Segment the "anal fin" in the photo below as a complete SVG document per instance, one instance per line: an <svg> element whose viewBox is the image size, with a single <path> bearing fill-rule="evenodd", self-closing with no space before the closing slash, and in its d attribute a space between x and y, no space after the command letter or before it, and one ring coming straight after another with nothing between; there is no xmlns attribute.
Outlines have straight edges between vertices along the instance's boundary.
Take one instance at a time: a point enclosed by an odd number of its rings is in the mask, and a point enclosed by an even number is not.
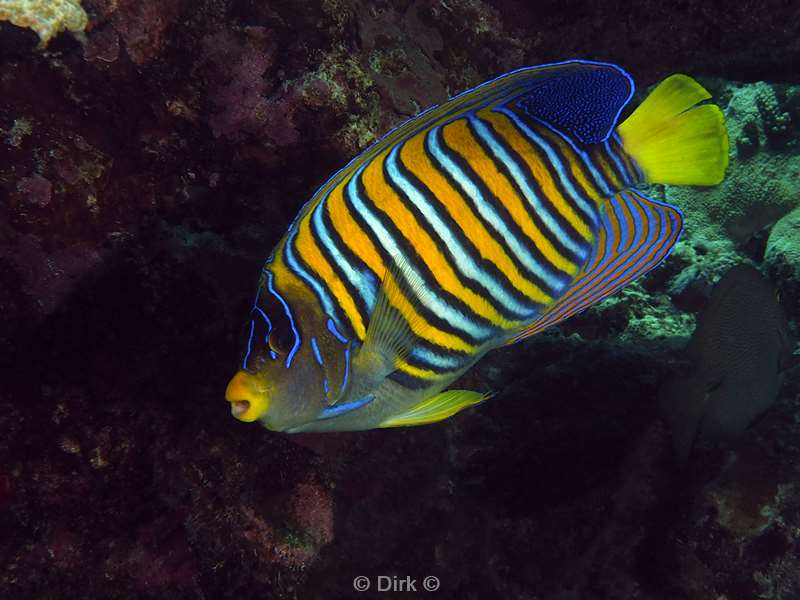
<svg viewBox="0 0 800 600"><path fill-rule="evenodd" d="M513 336L506 344L512 344L522 340L585 310L609 296L641 276L664 260L678 240L682 227L682 214L678 208L649 198L634 190L626 190L606 199L596 247L593 254L583 271L564 294L535 321Z"/></svg>
<svg viewBox="0 0 800 600"><path fill-rule="evenodd" d="M391 417L380 424L380 428L422 425L441 421L467 408L483 402L493 395L489 393L483 393L467 390L447 390L424 400L415 405L405 412Z"/></svg>

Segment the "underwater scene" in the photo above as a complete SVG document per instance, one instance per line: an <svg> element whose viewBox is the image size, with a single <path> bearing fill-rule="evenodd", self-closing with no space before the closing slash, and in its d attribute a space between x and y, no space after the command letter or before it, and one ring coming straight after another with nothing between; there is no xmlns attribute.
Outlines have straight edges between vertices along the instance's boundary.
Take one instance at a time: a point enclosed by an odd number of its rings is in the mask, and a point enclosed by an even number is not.
<svg viewBox="0 0 800 600"><path fill-rule="evenodd" d="M800 600L800 5L789 2L608 2L493 0L0 0L0 599L310 599L407 598L542 600Z"/></svg>

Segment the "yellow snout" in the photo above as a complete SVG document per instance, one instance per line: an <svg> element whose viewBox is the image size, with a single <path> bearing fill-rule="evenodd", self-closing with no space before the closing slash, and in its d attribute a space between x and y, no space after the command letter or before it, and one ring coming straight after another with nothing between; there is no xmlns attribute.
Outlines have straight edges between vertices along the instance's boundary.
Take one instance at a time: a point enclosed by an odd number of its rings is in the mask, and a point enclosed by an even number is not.
<svg viewBox="0 0 800 600"><path fill-rule="evenodd" d="M234 417L243 422L253 422L266 412L269 406L269 400L265 390L261 389L255 376L240 370L231 380L227 387L225 396L227 401L231 403L231 412Z"/></svg>

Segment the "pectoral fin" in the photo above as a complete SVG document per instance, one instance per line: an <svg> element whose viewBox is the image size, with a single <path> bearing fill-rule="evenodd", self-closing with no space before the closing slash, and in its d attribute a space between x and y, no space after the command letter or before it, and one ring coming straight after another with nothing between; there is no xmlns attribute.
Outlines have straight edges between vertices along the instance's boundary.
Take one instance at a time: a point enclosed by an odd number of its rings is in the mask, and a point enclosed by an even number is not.
<svg viewBox="0 0 800 600"><path fill-rule="evenodd" d="M380 424L380 428L422 425L441 421L457 413L466 408L482 403L491 397L492 393L483 393L467 390L448 390L424 400L415 405L407 411L389 418Z"/></svg>
<svg viewBox="0 0 800 600"><path fill-rule="evenodd" d="M418 273L411 268L403 256L394 257L394 264L388 268L384 275L374 308L371 315L363 345L353 352L350 381L333 404L349 399L362 397L374 391L383 381L389 375L397 369L398 362L407 357L413 348L420 326L414 319L419 319L417 311L404 311L402 307L417 304L427 295L428 291Z"/></svg>

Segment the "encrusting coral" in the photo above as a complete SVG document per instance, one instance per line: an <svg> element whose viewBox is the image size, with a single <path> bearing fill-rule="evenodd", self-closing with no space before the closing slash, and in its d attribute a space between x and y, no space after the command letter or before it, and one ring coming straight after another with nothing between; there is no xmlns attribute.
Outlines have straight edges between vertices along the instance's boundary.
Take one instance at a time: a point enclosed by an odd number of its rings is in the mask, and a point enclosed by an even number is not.
<svg viewBox="0 0 800 600"><path fill-rule="evenodd" d="M17 26L32 29L40 36L40 47L46 47L51 38L64 30L75 32L83 32L88 24L88 17L81 5L79 0L1 0L0 5L0 21L8 21Z"/></svg>

